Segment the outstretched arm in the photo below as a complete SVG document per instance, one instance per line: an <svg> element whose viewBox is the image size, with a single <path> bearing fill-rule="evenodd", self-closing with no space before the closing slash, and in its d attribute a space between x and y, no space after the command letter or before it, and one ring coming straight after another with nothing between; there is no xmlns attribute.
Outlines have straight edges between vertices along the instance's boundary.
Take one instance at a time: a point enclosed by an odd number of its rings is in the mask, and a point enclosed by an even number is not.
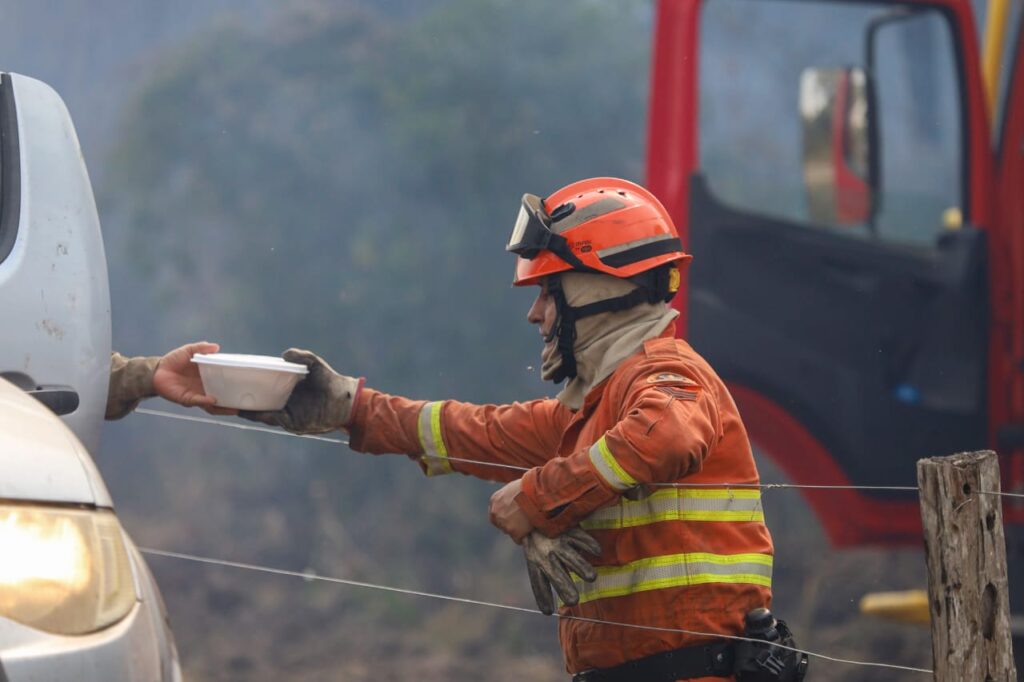
<svg viewBox="0 0 1024 682"><path fill-rule="evenodd" d="M546 463L556 452L562 432L572 413L554 400L538 400L508 405L475 405L453 401L423 401L394 396L363 387L362 380L336 373L323 359L308 351L290 349L283 354L285 360L306 364L310 373L296 386L284 409L271 412L241 412L242 417L282 427L294 433L321 433L343 429L351 434L350 446L358 452L405 454L418 461L427 475L438 475L455 471L489 480L508 481L518 478L523 470ZM471 464L459 460L474 460L485 464Z"/></svg>
<svg viewBox="0 0 1024 682"><path fill-rule="evenodd" d="M109 420L120 419L135 409L143 399L156 396L189 407L201 407L214 414L230 414L237 411L215 407L216 400L204 393L197 366L190 359L197 353L216 353L219 349L219 344L207 342L196 342L179 347L162 356L128 358L116 352L112 354L110 378L105 418Z"/></svg>
<svg viewBox="0 0 1024 682"><path fill-rule="evenodd" d="M418 460L427 476L457 472L488 480L505 482L518 479L524 470L541 465L556 455L561 435L572 413L555 400L538 400L502 405L478 405L451 400L441 401L418 401L364 389L356 405L351 427L353 450L373 453L400 452Z"/></svg>

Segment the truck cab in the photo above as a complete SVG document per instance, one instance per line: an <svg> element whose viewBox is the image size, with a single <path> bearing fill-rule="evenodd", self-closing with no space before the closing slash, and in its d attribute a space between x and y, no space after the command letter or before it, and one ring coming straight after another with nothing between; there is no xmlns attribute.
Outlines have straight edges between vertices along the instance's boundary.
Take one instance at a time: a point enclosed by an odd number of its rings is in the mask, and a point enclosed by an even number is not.
<svg viewBox="0 0 1024 682"><path fill-rule="evenodd" d="M675 302L685 320L679 330L729 382L753 442L796 483L838 486L916 486L915 461L921 458L989 448L999 452L1004 490L1024 493L1024 164L1024 51L1019 4L1002 32L1009 37L983 56L969 0L831 2L786 0L660 0L657 13L647 164L647 185L665 202L694 258L683 293ZM834 546L920 544L921 528L917 496L906 491L837 489L803 491ZM1012 585L1024 585L1024 562L1019 554L1024 516L1017 500L1004 504Z"/></svg>

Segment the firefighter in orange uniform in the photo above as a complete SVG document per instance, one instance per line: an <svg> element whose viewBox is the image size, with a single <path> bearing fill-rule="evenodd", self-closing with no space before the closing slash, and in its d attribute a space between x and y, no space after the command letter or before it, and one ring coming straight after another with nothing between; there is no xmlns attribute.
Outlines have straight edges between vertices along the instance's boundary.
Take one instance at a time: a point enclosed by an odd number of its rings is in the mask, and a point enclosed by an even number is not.
<svg viewBox="0 0 1024 682"><path fill-rule="evenodd" d="M686 342L675 338L674 311L668 304L680 286L680 270L690 259L666 210L647 189L617 178L596 178L573 183L545 199L526 194L507 249L517 255L515 286L540 285L540 292L527 317L544 337L542 376L565 386L558 397L497 406L411 400L362 387L362 381L335 373L322 359L307 351L289 350L284 357L309 365L310 372L281 412L242 414L301 434L348 429L353 450L374 453L405 453L418 461L428 476L456 472L506 483L491 499L490 520L524 547L532 586L542 612L554 609L549 584L562 596L560 638L568 671L581 681L733 679L735 646L708 634L742 635L747 612L770 605L773 548L763 517L757 473L747 435L732 398L716 372ZM527 467L526 471L463 462L459 459ZM630 628L607 622L654 627Z"/></svg>

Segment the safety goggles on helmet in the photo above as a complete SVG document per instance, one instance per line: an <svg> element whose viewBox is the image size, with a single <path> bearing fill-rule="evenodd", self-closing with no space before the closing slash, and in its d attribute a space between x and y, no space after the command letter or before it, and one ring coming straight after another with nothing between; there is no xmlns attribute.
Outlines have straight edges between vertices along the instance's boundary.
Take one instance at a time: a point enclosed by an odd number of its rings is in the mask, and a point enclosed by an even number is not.
<svg viewBox="0 0 1024 682"><path fill-rule="evenodd" d="M559 237L551 229L551 220L544 208L542 198L532 194L524 194L517 219L505 250L527 259L534 259L540 251L550 248L553 238Z"/></svg>

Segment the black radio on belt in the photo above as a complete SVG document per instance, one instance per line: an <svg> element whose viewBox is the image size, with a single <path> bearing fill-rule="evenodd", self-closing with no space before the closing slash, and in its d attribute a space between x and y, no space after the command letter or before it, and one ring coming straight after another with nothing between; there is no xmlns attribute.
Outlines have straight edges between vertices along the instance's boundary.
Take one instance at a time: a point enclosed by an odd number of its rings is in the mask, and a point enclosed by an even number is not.
<svg viewBox="0 0 1024 682"><path fill-rule="evenodd" d="M807 654L793 650L795 643L793 636L784 621L775 619L767 608L758 608L746 614L744 636L757 641L741 641L736 643L734 664L737 682L801 682L805 677L809 663ZM792 648L785 649L774 645L781 645Z"/></svg>
<svg viewBox="0 0 1024 682"><path fill-rule="evenodd" d="M704 677L725 677L735 675L737 682L801 682L806 674L808 663L808 654L778 646L795 647L794 639L784 621L776 620L768 609L758 608L746 614L744 636L754 641L738 641L726 640L687 647L660 653L627 662L611 668L596 669L575 673L572 682L667 682Z"/></svg>

